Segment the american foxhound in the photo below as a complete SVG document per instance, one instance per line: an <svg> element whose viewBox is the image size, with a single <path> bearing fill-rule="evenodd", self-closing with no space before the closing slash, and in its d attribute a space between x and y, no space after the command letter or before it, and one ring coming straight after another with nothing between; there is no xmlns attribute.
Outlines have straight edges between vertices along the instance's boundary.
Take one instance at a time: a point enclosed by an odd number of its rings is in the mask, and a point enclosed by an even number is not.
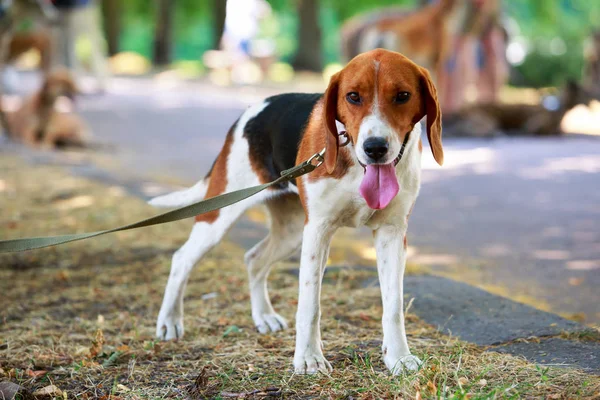
<svg viewBox="0 0 600 400"><path fill-rule="evenodd" d="M288 256L302 245L294 365L297 374L331 370L331 365L323 356L320 331L320 300L321 284L332 236L339 227L365 225L373 230L376 245L377 263L383 302L383 360L392 373L417 369L421 361L410 353L405 332L403 309L403 277L406 260L406 234L408 217L418 195L420 184L420 163L422 150L420 120L427 115L427 133L434 159L442 165L441 118L436 91L428 72L398 53L377 49L358 56L331 79L325 94L285 94L274 96L246 110L230 129L222 149L207 177L191 188L153 199L150 203L157 206L181 206L230 191L275 180L280 173L326 148L324 166L290 183L271 189L224 209L197 216L189 239L173 256L171 270L157 324L156 335L163 340L176 339L183 335L183 304L184 290L191 270L207 251L217 244L228 229L246 209L263 202L270 213L270 234L246 254L253 320L259 332L264 333L287 328L287 322L272 307L267 290L267 277L272 264ZM349 144L342 147L339 130L342 126Z"/></svg>

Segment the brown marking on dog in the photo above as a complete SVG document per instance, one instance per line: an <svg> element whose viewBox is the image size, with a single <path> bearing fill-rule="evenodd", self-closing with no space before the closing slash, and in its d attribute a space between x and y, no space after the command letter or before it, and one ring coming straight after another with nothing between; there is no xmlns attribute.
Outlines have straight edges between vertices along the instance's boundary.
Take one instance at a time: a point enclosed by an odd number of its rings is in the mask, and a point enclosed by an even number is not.
<svg viewBox="0 0 600 400"><path fill-rule="evenodd" d="M406 250L408 246L407 245L407 237L408 236L404 235L403 242L403 246L405 250Z"/></svg>
<svg viewBox="0 0 600 400"><path fill-rule="evenodd" d="M223 146L223 147L216 160L212 169L206 194L205 199L214 197L224 193L226 189L228 181L227 178L227 163L233 141L233 135L237 122L230 128ZM198 215L194 218L196 222L205 222L210 224L214 222L218 219L220 210L218 209L210 212Z"/></svg>
<svg viewBox="0 0 600 400"><path fill-rule="evenodd" d="M418 146L418 150L421 154L423 149L422 141L423 140L419 139Z"/></svg>

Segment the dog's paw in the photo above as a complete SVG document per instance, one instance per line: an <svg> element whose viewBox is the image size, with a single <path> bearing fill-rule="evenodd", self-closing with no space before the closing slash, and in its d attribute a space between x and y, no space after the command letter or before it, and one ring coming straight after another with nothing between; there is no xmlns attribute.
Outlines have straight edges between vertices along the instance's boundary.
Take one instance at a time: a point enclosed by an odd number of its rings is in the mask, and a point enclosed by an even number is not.
<svg viewBox="0 0 600 400"><path fill-rule="evenodd" d="M324 357L320 352L312 352L308 351L303 355L298 356L294 358L294 369L296 374L316 374L317 372L321 372L327 374L333 370L331 365Z"/></svg>
<svg viewBox="0 0 600 400"><path fill-rule="evenodd" d="M182 338L184 333L183 318L163 317L159 316L157 323L156 332L156 336L158 339L166 341L171 340L176 340Z"/></svg>
<svg viewBox="0 0 600 400"><path fill-rule="evenodd" d="M259 333L264 334L271 332L275 332L286 329L288 328L288 324L284 318L278 314L273 312L268 314L257 314L253 315L253 319L256 327Z"/></svg>
<svg viewBox="0 0 600 400"><path fill-rule="evenodd" d="M390 371L393 375L399 375L405 372L412 371L417 371L422 364L422 361L418 357L409 354L395 359L384 357L384 361L386 365Z"/></svg>

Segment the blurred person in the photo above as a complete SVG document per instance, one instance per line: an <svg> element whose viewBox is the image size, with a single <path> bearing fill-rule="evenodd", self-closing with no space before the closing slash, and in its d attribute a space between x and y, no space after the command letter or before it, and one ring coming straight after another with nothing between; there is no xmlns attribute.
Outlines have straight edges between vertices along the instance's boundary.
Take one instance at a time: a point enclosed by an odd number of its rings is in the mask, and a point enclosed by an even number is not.
<svg viewBox="0 0 600 400"><path fill-rule="evenodd" d="M226 9L225 25L222 40L222 47L232 58L233 62L245 61L249 59L251 55L251 47L252 41L257 35L259 31L259 24L261 19L267 16L271 13L271 8L266 0L227 0Z"/></svg>
<svg viewBox="0 0 600 400"><path fill-rule="evenodd" d="M585 46L585 55L584 74L584 84L596 93L600 95L600 30L593 32L587 40Z"/></svg>
<svg viewBox="0 0 600 400"><path fill-rule="evenodd" d="M469 84L476 83L478 102L488 103L496 101L501 86L505 83L508 76L508 66L505 55L506 41L506 34L501 21L501 0L461 0L466 2L465 12L457 22L460 29L452 40L451 51L445 61L444 72L448 77L440 81L444 107L445 111L450 113L458 111L464 105L466 98L466 89Z"/></svg>
<svg viewBox="0 0 600 400"><path fill-rule="evenodd" d="M78 37L85 36L90 42L90 68L96 80L96 89L100 92L105 92L108 76L108 69L100 23L100 15L99 4L97 0L51 0L59 13L59 20L55 35L55 48L56 58L53 64L58 65L63 64L74 71L75 75L81 75L83 71L82 65L76 54L76 41Z"/></svg>

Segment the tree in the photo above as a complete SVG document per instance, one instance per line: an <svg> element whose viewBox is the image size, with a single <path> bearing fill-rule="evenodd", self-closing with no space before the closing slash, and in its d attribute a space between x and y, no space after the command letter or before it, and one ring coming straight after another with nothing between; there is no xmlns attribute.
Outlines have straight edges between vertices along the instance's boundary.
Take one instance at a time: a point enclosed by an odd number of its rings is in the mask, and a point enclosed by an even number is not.
<svg viewBox="0 0 600 400"><path fill-rule="evenodd" d="M213 28L213 49L219 49L220 45L220 41L224 30L225 25L226 9L226 4L227 0L213 0L213 19L214 23Z"/></svg>
<svg viewBox="0 0 600 400"><path fill-rule="evenodd" d="M298 34L298 49L291 66L298 70L321 71L323 66L321 46L321 31L319 21L319 0L297 0L297 8L299 17Z"/></svg>
<svg viewBox="0 0 600 400"><path fill-rule="evenodd" d="M155 20L156 20L154 41L153 62L157 65L166 65L170 63L172 54L172 23L176 0L155 0L156 10Z"/></svg>
<svg viewBox="0 0 600 400"><path fill-rule="evenodd" d="M121 6L122 2L119 0L104 0L102 3L103 19L108 48L108 54L111 56L117 54L120 50L119 42L121 30L121 16L123 9Z"/></svg>

